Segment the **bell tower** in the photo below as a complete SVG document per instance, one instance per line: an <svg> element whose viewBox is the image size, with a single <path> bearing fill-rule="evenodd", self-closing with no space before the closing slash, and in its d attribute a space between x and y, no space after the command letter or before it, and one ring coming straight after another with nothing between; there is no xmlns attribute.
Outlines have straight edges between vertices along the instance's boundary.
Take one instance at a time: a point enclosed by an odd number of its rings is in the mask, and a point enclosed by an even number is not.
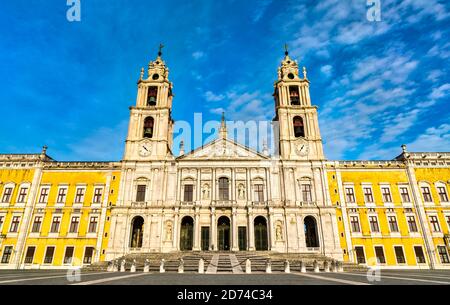
<svg viewBox="0 0 450 305"><path fill-rule="evenodd" d="M299 74L299 67L297 61L290 58L288 50L286 45L285 56L278 70L278 79L275 83L275 93L274 91L276 117L274 118L274 122L278 127L275 133L278 136L279 152L281 159L290 160L323 160L324 158L322 141L318 121L317 106L311 105L309 87L310 83L307 77L306 68L303 68L302 78Z"/></svg>
<svg viewBox="0 0 450 305"><path fill-rule="evenodd" d="M168 80L169 71L162 57L162 51L163 45L160 46L157 58L149 63L146 76L142 67L138 85L138 89L136 106L130 107L130 116L128 133L124 156L124 160L133 160L137 161L154 160L162 160L172 155L171 149L173 138L173 122L171 114L173 96L172 92L173 84Z"/></svg>

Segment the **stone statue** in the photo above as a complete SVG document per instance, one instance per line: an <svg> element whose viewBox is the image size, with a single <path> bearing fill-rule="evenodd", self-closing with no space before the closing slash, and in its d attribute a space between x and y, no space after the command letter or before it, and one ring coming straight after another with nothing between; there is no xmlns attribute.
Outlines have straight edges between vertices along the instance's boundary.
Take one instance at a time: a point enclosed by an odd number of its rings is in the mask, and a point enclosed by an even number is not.
<svg viewBox="0 0 450 305"><path fill-rule="evenodd" d="M173 231L172 224L170 221L166 223L166 236L165 240L168 241L172 241Z"/></svg>
<svg viewBox="0 0 450 305"><path fill-rule="evenodd" d="M210 189L208 184L204 184L202 191L203 196L201 197L204 199L209 199L210 195Z"/></svg>
<svg viewBox="0 0 450 305"><path fill-rule="evenodd" d="M245 199L245 188L243 184L239 184L238 189L238 198L241 199Z"/></svg>
<svg viewBox="0 0 450 305"><path fill-rule="evenodd" d="M283 240L283 236L281 223L278 223L276 227L276 240L279 241Z"/></svg>

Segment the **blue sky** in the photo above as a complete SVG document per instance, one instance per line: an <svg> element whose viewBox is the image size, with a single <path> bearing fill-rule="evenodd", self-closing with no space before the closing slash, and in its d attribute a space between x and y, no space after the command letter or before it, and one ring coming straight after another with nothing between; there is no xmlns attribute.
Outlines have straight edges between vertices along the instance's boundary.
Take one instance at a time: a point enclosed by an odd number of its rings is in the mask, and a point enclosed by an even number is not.
<svg viewBox="0 0 450 305"><path fill-rule="evenodd" d="M169 66L175 94L173 116L175 120L193 121L193 112L202 112L204 120L219 119L221 111L225 110L229 120L272 119L274 115L272 95L277 68L283 56L283 44L288 43L293 57L308 69L313 104L318 105L321 130L328 159L390 159L399 154L401 144L408 144L410 151L450 151L450 5L448 1L430 0L381 1L381 22L368 22L366 0L280 1L271 0L251 1L228 0L216 1L193 1L81 0L82 22L69 23L66 18L67 5L65 0L3 0L0 5L0 100L3 112L0 122L0 153L35 153L45 144L49 146L49 154L57 160L121 160L128 121L128 107L135 104L136 84L140 69L156 56L158 43L165 43L164 58Z"/></svg>

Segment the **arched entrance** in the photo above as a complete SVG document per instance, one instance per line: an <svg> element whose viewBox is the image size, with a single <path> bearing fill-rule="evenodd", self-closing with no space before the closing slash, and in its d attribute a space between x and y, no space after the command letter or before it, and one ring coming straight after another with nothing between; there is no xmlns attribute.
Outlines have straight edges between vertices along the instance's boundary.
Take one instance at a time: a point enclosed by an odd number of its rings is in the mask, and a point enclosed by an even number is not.
<svg viewBox="0 0 450 305"><path fill-rule="evenodd" d="M311 248L319 248L319 242L317 228L317 224L315 218L311 216L307 216L304 220L305 236L306 243L306 247Z"/></svg>
<svg viewBox="0 0 450 305"><path fill-rule="evenodd" d="M143 230L144 220L141 216L137 216L135 217L134 217L131 223L131 236L130 247L133 248L142 248L143 238Z"/></svg>
<svg viewBox="0 0 450 305"><path fill-rule="evenodd" d="M218 247L219 251L229 251L230 249L230 240L231 236L230 231L230 220L227 216L223 216L218 219Z"/></svg>
<svg viewBox="0 0 450 305"><path fill-rule="evenodd" d="M268 249L268 237L267 226L267 222L265 218L261 216L259 216L255 218L254 223L255 245L256 252L257 251L267 251Z"/></svg>
<svg viewBox="0 0 450 305"><path fill-rule="evenodd" d="M194 225L194 221L192 217L188 216L187 216L182 219L180 231L180 250L183 251L191 251L193 248L194 230L193 232Z"/></svg>

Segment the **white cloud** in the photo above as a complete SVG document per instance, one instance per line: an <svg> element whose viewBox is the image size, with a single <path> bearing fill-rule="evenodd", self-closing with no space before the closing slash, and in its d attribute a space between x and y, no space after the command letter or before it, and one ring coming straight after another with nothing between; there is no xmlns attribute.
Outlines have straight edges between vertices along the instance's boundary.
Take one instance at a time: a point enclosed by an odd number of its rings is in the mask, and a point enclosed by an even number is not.
<svg viewBox="0 0 450 305"><path fill-rule="evenodd" d="M215 94L211 91L207 91L204 95L205 99L209 102L216 102L221 101L226 97L223 95L219 95Z"/></svg>
<svg viewBox="0 0 450 305"><path fill-rule="evenodd" d="M192 56L195 60L198 60L204 57L205 55L205 53L201 51L197 51L193 53Z"/></svg>
<svg viewBox="0 0 450 305"><path fill-rule="evenodd" d="M321 71L325 76L330 77L333 72L333 67L330 65L326 65L321 67Z"/></svg>
<svg viewBox="0 0 450 305"><path fill-rule="evenodd" d="M433 89L429 97L434 100L440 99L450 94L450 83L447 83Z"/></svg>
<svg viewBox="0 0 450 305"><path fill-rule="evenodd" d="M442 124L441 126L428 128L424 134L420 135L417 139L412 142L408 144L408 151L423 152L435 151L446 152L450 151L450 124Z"/></svg>

